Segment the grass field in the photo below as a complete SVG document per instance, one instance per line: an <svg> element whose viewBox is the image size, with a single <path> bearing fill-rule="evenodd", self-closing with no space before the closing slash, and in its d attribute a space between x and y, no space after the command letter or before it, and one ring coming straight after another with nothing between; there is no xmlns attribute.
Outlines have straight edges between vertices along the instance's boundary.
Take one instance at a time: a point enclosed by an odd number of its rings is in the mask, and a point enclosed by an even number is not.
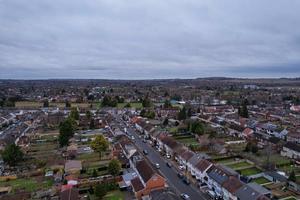
<svg viewBox="0 0 300 200"><path fill-rule="evenodd" d="M215 161L220 164L225 164L225 166L227 162L228 163L235 162L237 160L234 158L226 158L224 159Z"/></svg>
<svg viewBox="0 0 300 200"><path fill-rule="evenodd" d="M190 135L184 135L182 136L174 136L174 139L179 142L186 145L197 145L199 144L197 140L196 140L194 136Z"/></svg>
<svg viewBox="0 0 300 200"><path fill-rule="evenodd" d="M227 165L229 167L233 169L236 169L245 167L249 167L253 166L253 165L245 161L241 161L243 162L239 162Z"/></svg>
<svg viewBox="0 0 300 200"><path fill-rule="evenodd" d="M107 200L124 200L125 198L124 192L122 192L117 190L115 191L110 192L102 199Z"/></svg>
<svg viewBox="0 0 300 200"><path fill-rule="evenodd" d="M133 108L139 109L143 108L142 103L136 102L132 102L131 104L130 102L131 108ZM118 103L117 107L120 108L124 108L127 103Z"/></svg>
<svg viewBox="0 0 300 200"><path fill-rule="evenodd" d="M26 101L18 101L20 102L15 102L15 107L18 108L39 108L43 107L43 102ZM90 107L90 103L71 103L71 107L87 108ZM49 105L51 107L56 107L63 108L65 107L65 103L63 102L50 102Z"/></svg>
<svg viewBox="0 0 300 200"><path fill-rule="evenodd" d="M1 188L3 186L11 186L14 193L17 190L24 190L27 192L31 192L35 191L39 189L46 189L52 186L54 181L48 180L41 182L38 181L34 179L29 178L31 179L19 179L7 181L1 181L0 184Z"/></svg>
<svg viewBox="0 0 300 200"><path fill-rule="evenodd" d="M241 170L240 171L241 175L245 176L249 176L257 174L262 172L262 171L255 167L250 168Z"/></svg>
<svg viewBox="0 0 300 200"><path fill-rule="evenodd" d="M258 177L260 178L253 179L252 182L254 182L258 184L263 184L271 182L267 179L263 177Z"/></svg>

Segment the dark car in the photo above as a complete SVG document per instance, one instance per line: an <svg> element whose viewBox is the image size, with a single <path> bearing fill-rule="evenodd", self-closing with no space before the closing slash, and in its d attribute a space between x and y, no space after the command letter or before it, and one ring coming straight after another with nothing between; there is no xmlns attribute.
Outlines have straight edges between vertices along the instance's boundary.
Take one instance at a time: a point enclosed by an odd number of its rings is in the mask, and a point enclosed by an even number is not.
<svg viewBox="0 0 300 200"><path fill-rule="evenodd" d="M148 151L147 150L143 150L144 155L148 155Z"/></svg>
<svg viewBox="0 0 300 200"><path fill-rule="evenodd" d="M169 162L167 162L166 164L170 169L172 166L173 165Z"/></svg>
<svg viewBox="0 0 300 200"><path fill-rule="evenodd" d="M183 180L183 181L186 185L190 185L190 183L189 179L185 177Z"/></svg>
<svg viewBox="0 0 300 200"><path fill-rule="evenodd" d="M185 176L181 173L178 173L177 176L181 179Z"/></svg>

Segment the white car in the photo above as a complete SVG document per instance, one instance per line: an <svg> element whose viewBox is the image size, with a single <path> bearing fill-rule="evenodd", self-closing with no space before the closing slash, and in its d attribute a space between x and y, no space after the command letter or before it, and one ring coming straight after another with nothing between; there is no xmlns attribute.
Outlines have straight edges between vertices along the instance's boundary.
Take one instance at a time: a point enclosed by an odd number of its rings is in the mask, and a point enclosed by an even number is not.
<svg viewBox="0 0 300 200"><path fill-rule="evenodd" d="M183 193L180 195L182 199L186 200L190 199L189 195L188 195L184 193Z"/></svg>
<svg viewBox="0 0 300 200"><path fill-rule="evenodd" d="M156 162L155 166L158 170L160 167L161 166L157 163Z"/></svg>
<svg viewBox="0 0 300 200"><path fill-rule="evenodd" d="M179 165L179 169L182 171L186 169L185 168L183 165Z"/></svg>
<svg viewBox="0 0 300 200"><path fill-rule="evenodd" d="M167 154L166 155L167 159L170 159L171 157L171 155Z"/></svg>

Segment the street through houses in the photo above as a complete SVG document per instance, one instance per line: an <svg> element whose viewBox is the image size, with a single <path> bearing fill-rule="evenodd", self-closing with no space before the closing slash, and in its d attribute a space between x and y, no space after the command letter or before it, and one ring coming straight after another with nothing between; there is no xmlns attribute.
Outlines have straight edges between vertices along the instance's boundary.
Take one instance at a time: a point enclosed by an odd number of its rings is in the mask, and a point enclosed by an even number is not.
<svg viewBox="0 0 300 200"><path fill-rule="evenodd" d="M188 185L183 182L177 175L179 171L178 171L173 167L169 168L166 164L168 161L162 157L160 153L153 148L152 146L147 143L144 143L143 140L137 132L136 130L127 125L126 124L127 133L134 137L134 143L140 152L144 151L142 150L147 150L148 154L146 157L154 166L157 162L158 163L160 167L159 171L166 179L170 187L174 188L178 196L179 195L183 193L184 193L189 195L191 200L203 200L210 199L207 195L201 192L197 187L192 184ZM124 123L120 117L115 115L115 119L117 120L118 124Z"/></svg>

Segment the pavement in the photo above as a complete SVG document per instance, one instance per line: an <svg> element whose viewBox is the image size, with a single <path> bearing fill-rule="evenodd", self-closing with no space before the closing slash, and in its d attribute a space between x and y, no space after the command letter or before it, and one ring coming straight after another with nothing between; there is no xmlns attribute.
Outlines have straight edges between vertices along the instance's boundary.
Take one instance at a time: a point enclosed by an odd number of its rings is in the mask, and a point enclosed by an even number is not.
<svg viewBox="0 0 300 200"><path fill-rule="evenodd" d="M134 143L140 152L144 150L148 151L147 159L153 164L157 163L160 165L160 169L158 170L166 179L167 183L170 187L174 188L178 196L182 193L188 194L189 195L191 200L205 200L210 199L207 194L201 192L194 184L186 185L177 175L179 171L173 166L170 168L166 165L167 159L165 158L149 144L142 141L142 138L139 138L139 135L136 130L128 126L127 127L127 132L135 137ZM116 118L119 122L123 122L120 118Z"/></svg>

